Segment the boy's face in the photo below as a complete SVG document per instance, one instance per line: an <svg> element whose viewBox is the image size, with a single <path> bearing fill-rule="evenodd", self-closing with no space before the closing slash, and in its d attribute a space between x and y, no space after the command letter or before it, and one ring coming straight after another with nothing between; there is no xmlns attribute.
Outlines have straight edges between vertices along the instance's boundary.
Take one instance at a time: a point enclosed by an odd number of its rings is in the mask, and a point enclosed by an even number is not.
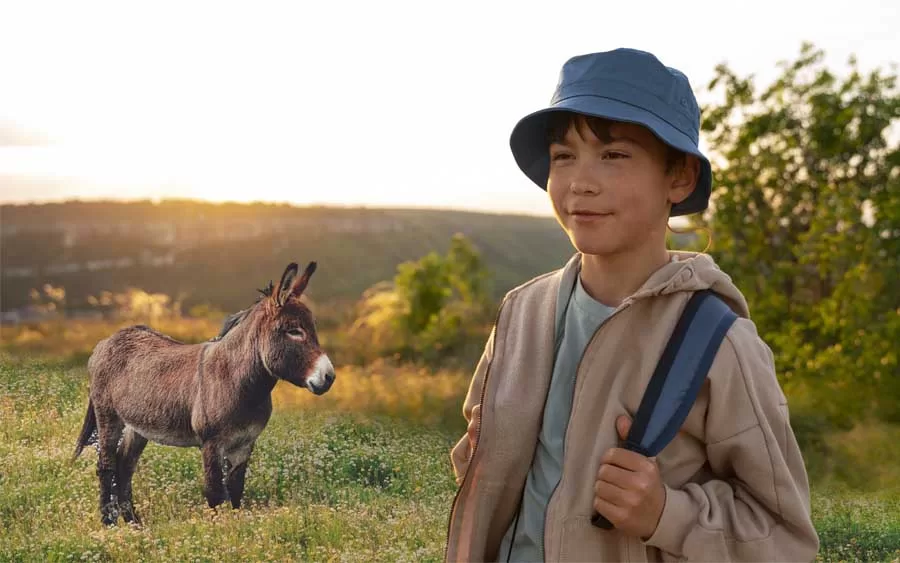
<svg viewBox="0 0 900 563"><path fill-rule="evenodd" d="M550 168L547 190L551 198L557 218L578 251L584 254L609 256L645 248L649 245L664 244L666 227L671 204L682 201L692 192L699 173L699 160L689 154L683 165L679 164L667 171L667 147L647 129L635 124L611 122L606 139L599 139L583 117L577 116L563 138L550 144Z"/></svg>

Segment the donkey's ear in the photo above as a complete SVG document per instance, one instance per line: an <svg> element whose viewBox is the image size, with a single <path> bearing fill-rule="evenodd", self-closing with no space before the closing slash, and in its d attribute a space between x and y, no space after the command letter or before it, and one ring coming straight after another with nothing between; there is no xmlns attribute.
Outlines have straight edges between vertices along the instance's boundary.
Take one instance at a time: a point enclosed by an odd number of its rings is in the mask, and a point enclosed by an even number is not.
<svg viewBox="0 0 900 563"><path fill-rule="evenodd" d="M286 292L296 280L298 269L298 264L294 263L290 263L286 268L277 287L275 287L272 293L272 297L277 305L281 306L285 303Z"/></svg>
<svg viewBox="0 0 900 563"><path fill-rule="evenodd" d="M295 279L290 289L290 294L300 297L305 289L312 275L315 271L317 267L317 263L314 261L308 264L302 275Z"/></svg>

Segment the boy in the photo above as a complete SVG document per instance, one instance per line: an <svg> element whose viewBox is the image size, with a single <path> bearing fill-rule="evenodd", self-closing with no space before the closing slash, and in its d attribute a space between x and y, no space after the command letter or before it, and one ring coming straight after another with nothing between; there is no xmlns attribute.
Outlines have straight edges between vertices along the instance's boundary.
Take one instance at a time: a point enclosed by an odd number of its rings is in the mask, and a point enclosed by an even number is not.
<svg viewBox="0 0 900 563"><path fill-rule="evenodd" d="M525 117L514 128L510 142L517 165L537 185L548 192L558 221L578 251L564 268L534 279L506 294L462 409L469 427L450 455L460 488L451 508L446 559L483 561L814 560L819 542L810 517L808 478L788 417L787 403L775 376L772 354L756 333L744 297L708 255L666 251L667 218L705 210L711 190L710 164L698 149L699 109L686 76L644 52L620 49L576 57L565 63L550 107ZM698 398L678 434L656 458L650 458L616 447L625 436L667 340L692 292L705 289L714 290L738 316L721 344ZM594 513L603 514L616 527L606 531L590 523Z"/></svg>

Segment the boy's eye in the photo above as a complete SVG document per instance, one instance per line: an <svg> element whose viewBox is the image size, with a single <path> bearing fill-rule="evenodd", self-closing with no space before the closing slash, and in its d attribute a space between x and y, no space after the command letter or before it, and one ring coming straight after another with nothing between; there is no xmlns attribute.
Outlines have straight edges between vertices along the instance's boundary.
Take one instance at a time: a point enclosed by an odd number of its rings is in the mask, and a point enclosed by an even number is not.
<svg viewBox="0 0 900 563"><path fill-rule="evenodd" d="M572 157L572 155L568 153L563 152L560 152L556 153L552 153L551 156L551 161L559 161L568 159Z"/></svg>
<svg viewBox="0 0 900 563"><path fill-rule="evenodd" d="M603 154L603 159L607 160L611 160L624 158L628 158L628 155L624 153L616 151L609 151Z"/></svg>

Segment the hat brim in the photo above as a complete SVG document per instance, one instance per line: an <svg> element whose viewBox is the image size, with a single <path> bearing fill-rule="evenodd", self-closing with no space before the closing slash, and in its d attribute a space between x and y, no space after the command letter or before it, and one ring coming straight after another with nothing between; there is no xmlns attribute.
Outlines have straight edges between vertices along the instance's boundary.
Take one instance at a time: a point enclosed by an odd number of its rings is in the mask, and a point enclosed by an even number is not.
<svg viewBox="0 0 900 563"><path fill-rule="evenodd" d="M673 205L670 213L672 217L701 212L707 208L711 191L712 175L709 161L697 148L695 142L681 131L653 113L641 108L608 98L588 95L580 95L560 100L551 107L534 112L521 119L513 129L510 139L510 146L517 164L527 177L542 189L546 190L550 164L547 141L548 121L553 113L568 112L638 124L647 128L665 143L683 152L697 156L701 164L701 171L694 190L685 200Z"/></svg>

